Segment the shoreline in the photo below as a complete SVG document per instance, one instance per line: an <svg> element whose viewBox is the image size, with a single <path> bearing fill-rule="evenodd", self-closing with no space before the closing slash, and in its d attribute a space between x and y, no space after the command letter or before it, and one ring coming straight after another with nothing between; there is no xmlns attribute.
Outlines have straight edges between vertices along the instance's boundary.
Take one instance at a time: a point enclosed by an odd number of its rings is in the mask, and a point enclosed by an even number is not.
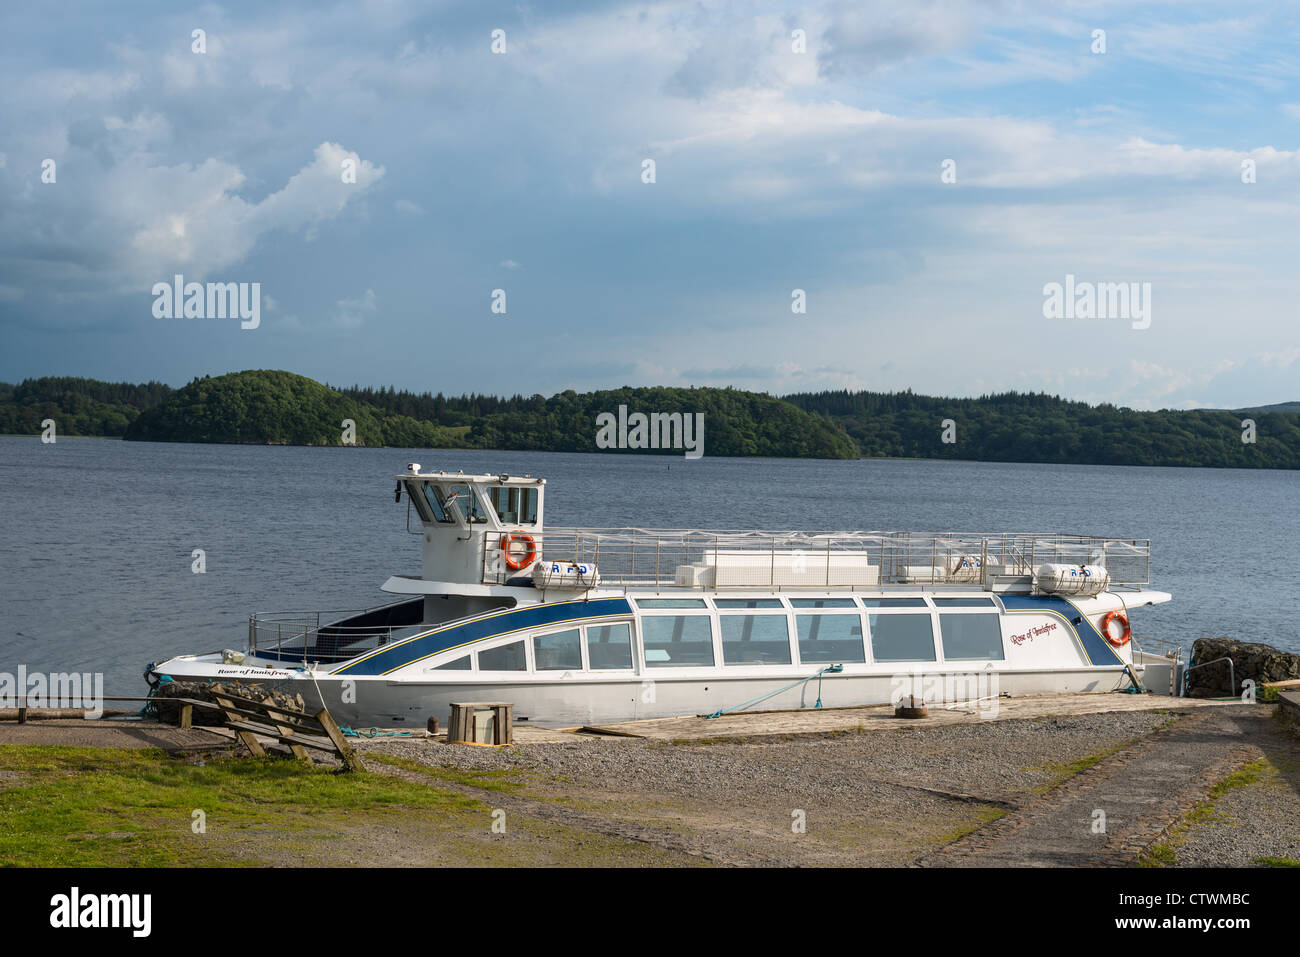
<svg viewBox="0 0 1300 957"><path fill-rule="evenodd" d="M1249 467L1212 465L1170 465L1057 461L1017 461L998 459L967 459L955 457L915 457L861 456L854 458L828 458L785 456L706 455L702 458L749 462L776 461L830 463L873 462L927 463L978 465L998 465L1016 467L1147 469L1256 473L1263 472L1297 472L1298 468L1270 466ZM594 450L588 451L493 448L426 447L374 445L304 445L291 443L171 441L128 439L120 436L60 435L60 439L88 439L146 445L181 446L226 446L240 448L281 448L403 451L438 454L474 453L616 456L664 460L669 462L688 461L682 455L623 450ZM12 438L40 440L39 433L0 433L0 438Z"/></svg>

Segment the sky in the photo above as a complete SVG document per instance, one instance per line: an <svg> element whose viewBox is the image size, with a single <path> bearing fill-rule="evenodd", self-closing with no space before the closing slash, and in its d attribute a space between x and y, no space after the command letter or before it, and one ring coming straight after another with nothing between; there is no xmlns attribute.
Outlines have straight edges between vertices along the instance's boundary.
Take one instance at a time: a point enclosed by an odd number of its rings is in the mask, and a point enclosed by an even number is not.
<svg viewBox="0 0 1300 957"><path fill-rule="evenodd" d="M775 393L849 388L960 396L1031 390L1139 408L1243 407L1300 399L1300 53L1300 10L1288 3L946 1L872 3L391 2L186 4L129 2L5 6L0 18L7 53L0 61L0 381L54 374L173 383L250 368L284 368L322 381L449 393L548 394L632 385L730 386ZM257 283L260 322L160 315L155 283ZM1048 315L1050 286L1125 284L1141 314Z"/></svg>

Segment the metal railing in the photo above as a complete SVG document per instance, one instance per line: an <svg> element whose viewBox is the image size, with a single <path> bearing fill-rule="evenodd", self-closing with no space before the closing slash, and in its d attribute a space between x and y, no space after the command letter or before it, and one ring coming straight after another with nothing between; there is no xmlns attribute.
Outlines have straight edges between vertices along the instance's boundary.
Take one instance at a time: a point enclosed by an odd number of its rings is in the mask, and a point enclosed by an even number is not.
<svg viewBox="0 0 1300 957"><path fill-rule="evenodd" d="M1054 534L997 534L813 531L682 530L559 528L531 534L538 554L545 560L595 563L603 583L634 585L777 587L785 585L850 587L889 584L929 584L985 582L992 576L1030 576L1041 563L1105 566L1114 585L1141 585L1149 583L1150 540ZM502 584L521 573L508 567L498 539L488 536L483 545L483 582Z"/></svg>
<svg viewBox="0 0 1300 957"><path fill-rule="evenodd" d="M259 652L286 660L329 661L343 660L391 642L398 632L409 632L419 623L383 624L351 626L336 623L371 615L390 614L400 607L410 603L410 598L398 601L363 609L307 611L288 611L257 613L249 616L248 651L255 654Z"/></svg>
<svg viewBox="0 0 1300 957"><path fill-rule="evenodd" d="M406 601L399 601L379 608L347 611L318 611L258 613L250 616L248 650L255 655L261 647L263 655L275 654L284 660L302 660L305 666L308 662L342 661L390 643L470 621L486 613L482 611L443 621L369 627L342 626L333 623L385 608L395 608Z"/></svg>

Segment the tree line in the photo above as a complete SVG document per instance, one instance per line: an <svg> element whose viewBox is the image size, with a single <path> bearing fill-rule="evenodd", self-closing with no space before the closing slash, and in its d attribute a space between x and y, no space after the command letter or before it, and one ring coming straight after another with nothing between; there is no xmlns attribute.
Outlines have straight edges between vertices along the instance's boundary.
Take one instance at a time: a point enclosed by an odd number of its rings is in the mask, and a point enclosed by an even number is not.
<svg viewBox="0 0 1300 957"><path fill-rule="evenodd" d="M525 396L459 395L354 386L335 388L281 370L257 370L195 379L179 390L158 382L131 384L70 377L43 377L0 386L0 433L36 435L45 419L55 419L59 434L164 441L347 445L341 422L352 421L354 444L405 447L596 452L596 416L627 406L629 412L705 414L704 455L835 458L902 457L1021 462L1300 469L1300 413L1262 409L1245 412L1204 410L1140 412L1103 403L1095 406L1042 393L1006 392L956 400L899 392L833 390L780 397L728 388L649 387Z"/></svg>

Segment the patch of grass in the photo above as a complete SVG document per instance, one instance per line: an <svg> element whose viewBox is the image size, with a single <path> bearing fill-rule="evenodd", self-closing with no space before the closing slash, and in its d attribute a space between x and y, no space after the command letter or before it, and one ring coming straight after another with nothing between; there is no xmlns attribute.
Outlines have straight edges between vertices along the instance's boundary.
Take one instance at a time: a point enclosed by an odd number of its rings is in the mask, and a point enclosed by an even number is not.
<svg viewBox="0 0 1300 957"><path fill-rule="evenodd" d="M1265 776L1269 776L1274 770L1266 757L1243 766L1211 787L1207 796L1208 801L1212 802L1220 798L1229 791L1253 785L1261 781Z"/></svg>
<svg viewBox="0 0 1300 957"><path fill-rule="evenodd" d="M1300 860L1290 858L1268 857L1261 857L1253 859L1255 864L1266 867L1285 868L1300 868Z"/></svg>
<svg viewBox="0 0 1300 957"><path fill-rule="evenodd" d="M506 769L464 770L453 768L431 766L408 758L374 752L366 753L366 759L422 774L435 780L471 787L483 790L503 792L520 790L524 787L523 783L512 779L519 773Z"/></svg>
<svg viewBox="0 0 1300 957"><path fill-rule="evenodd" d="M946 845L961 839L977 830L981 827L999 819L1009 813L1006 809L989 806L982 806L973 811L970 818L954 829L935 836L932 840L941 845Z"/></svg>
<svg viewBox="0 0 1300 957"><path fill-rule="evenodd" d="M1167 842L1161 842L1150 846L1141 852L1137 859L1137 866L1143 868L1156 868L1177 866L1177 858L1174 846Z"/></svg>
<svg viewBox="0 0 1300 957"><path fill-rule="evenodd" d="M342 775L294 761L271 758L217 758L200 763L169 758L162 750L5 746L0 747L0 768L22 775L0 793L0 860L19 866L173 866L257 864L224 851L215 834L256 829L280 833L330 828L332 820L361 811L377 820L411 809L457 812L482 807L472 799L382 776L363 774ZM203 811L206 833L193 832L194 811Z"/></svg>
<svg viewBox="0 0 1300 957"><path fill-rule="evenodd" d="M1047 772L1050 776L1048 781L1032 788L1031 791L1036 794L1044 794L1052 790L1078 774L1096 765L1108 757L1136 744L1141 739L1133 738L1118 743L1108 748L1089 754L1070 762L1050 764L1036 767L1022 767L1022 771L1035 771L1039 770Z"/></svg>
<svg viewBox="0 0 1300 957"><path fill-rule="evenodd" d="M1138 855L1137 864L1141 867L1164 867L1177 865L1177 849L1186 839L1188 831L1194 827L1229 821L1226 817L1217 810L1216 803L1231 790L1252 786L1276 774L1276 770L1265 757L1243 766L1212 786L1207 793L1207 798L1199 802L1182 816L1179 821L1167 830L1165 840L1152 845Z"/></svg>

